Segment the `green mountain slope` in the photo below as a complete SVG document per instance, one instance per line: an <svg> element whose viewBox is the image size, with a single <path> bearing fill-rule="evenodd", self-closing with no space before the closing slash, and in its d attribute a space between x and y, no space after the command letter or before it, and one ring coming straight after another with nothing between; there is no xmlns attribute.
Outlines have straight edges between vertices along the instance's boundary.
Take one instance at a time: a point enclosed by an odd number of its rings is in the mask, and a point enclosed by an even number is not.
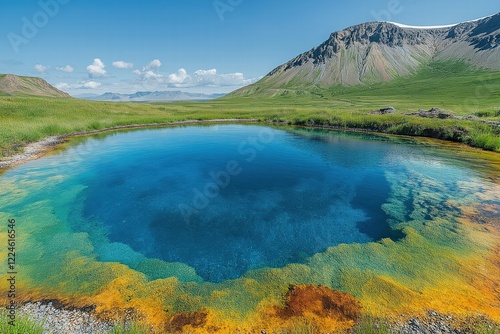
<svg viewBox="0 0 500 334"><path fill-rule="evenodd" d="M456 61L434 62L421 67L415 74L404 77L397 78L390 82L350 86L334 85L326 87L310 83L299 83L291 82L278 88L266 83L258 83L243 88L229 95L223 99L245 99L249 101L265 98L272 98L273 103L292 101L304 103L316 103L313 101L331 101L337 110L343 110L347 109L365 111L390 105L403 112L415 111L421 108L426 109L437 107L453 111L458 115L469 115L478 113L495 117L500 110L500 71L491 71L475 68L468 64Z"/></svg>
<svg viewBox="0 0 500 334"><path fill-rule="evenodd" d="M360 24L331 34L328 40L316 47L279 66L255 84L237 91L232 95L247 95L251 93L274 95L284 89L300 94L307 93L319 88L328 90L332 87L353 86L365 86L361 90L371 89L377 84L391 82L403 77L408 81L418 79L426 68L444 67L439 64L458 64L460 70L470 68L469 74L500 71L500 13L489 17L446 27L411 27L389 22L375 22ZM442 75L454 74L454 69L446 65L443 72L426 73L429 78L431 73L434 79L440 80ZM401 81L394 88L399 89ZM464 75L463 71L455 74Z"/></svg>

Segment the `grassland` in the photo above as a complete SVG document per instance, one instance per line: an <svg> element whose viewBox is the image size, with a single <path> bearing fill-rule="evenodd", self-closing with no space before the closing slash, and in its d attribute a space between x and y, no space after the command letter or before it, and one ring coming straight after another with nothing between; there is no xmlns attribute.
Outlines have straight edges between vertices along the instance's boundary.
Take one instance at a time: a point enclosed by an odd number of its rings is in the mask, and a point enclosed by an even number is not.
<svg viewBox="0 0 500 334"><path fill-rule="evenodd" d="M203 120L225 118L251 118L263 121L277 121L300 125L315 125L374 130L387 133L431 137L461 142L488 150L500 152L500 127L478 121L450 119L435 119L404 115L409 112L436 107L451 111L456 115L474 115L490 121L500 121L500 72L488 72L470 68L460 63L435 63L421 70L413 76L374 86L336 87L327 88L290 86L278 89L271 87L251 86L221 99L206 102L154 103L148 104L99 102L74 99L0 96L0 157L7 157L19 151L28 143L39 140L50 135L60 135L78 131L99 130L122 125L160 123L184 120ZM371 110L387 107L392 106L398 111L394 114L377 115L369 114Z"/></svg>
<svg viewBox="0 0 500 334"><path fill-rule="evenodd" d="M43 324L38 323L25 316L16 317L16 319L13 323L4 310L0 314L0 333L5 334L43 334Z"/></svg>

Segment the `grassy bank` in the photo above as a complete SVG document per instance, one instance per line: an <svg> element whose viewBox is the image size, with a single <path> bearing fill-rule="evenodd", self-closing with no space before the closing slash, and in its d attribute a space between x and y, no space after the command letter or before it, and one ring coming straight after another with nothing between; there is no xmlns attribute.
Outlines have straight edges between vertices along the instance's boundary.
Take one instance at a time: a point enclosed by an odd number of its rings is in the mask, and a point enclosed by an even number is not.
<svg viewBox="0 0 500 334"><path fill-rule="evenodd" d="M277 121L300 125L305 124L364 129L388 133L431 137L461 142L488 150L500 152L500 128L477 121L450 119L434 119L404 115L418 110L436 107L453 111L454 115L462 116L473 115L485 120L500 121L500 72L487 72L471 68L460 63L434 63L410 77L401 78L389 83L368 86L318 88L314 86L300 87L290 85L280 89L258 86L251 86L221 99L202 103L193 102L171 103L114 103L67 99L0 96L0 154L4 157L19 151L26 143L39 140L50 135L60 135L77 131L98 130L121 125L159 123L186 120L203 120L223 118L253 118L265 121ZM369 114L371 110L387 107L392 106L398 111L394 114L378 115Z"/></svg>
<svg viewBox="0 0 500 334"><path fill-rule="evenodd" d="M361 108L351 105L345 105L341 102L312 99L282 98L263 100L247 98L237 98L201 103L150 104L112 103L95 102L72 99L57 99L0 97L0 150L2 158L20 151L27 143L39 140L50 135L60 135L80 131L98 130L122 125L159 123L186 120L205 120L221 118L253 118L265 121L277 121L300 125L316 125L373 130L393 134L400 134L416 136L424 136L462 142L472 146L500 152L500 128L480 122L451 119L434 119L404 115L403 113L417 110L417 107L402 109L396 114L382 115L371 115ZM385 104L373 102L373 108L379 108ZM500 120L497 115L488 119Z"/></svg>
<svg viewBox="0 0 500 334"><path fill-rule="evenodd" d="M14 321L8 317L8 314L3 310L0 314L0 333L5 334L43 334L43 323L38 323L25 316L20 316L16 317Z"/></svg>

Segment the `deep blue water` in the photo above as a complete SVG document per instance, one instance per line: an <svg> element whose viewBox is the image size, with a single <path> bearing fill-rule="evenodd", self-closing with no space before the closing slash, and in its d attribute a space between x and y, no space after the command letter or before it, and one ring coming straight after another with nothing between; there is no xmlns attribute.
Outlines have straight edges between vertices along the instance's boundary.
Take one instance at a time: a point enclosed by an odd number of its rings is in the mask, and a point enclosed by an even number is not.
<svg viewBox="0 0 500 334"><path fill-rule="evenodd" d="M194 126L121 132L82 139L62 153L31 162L7 172L2 178L3 189L14 189L19 198L3 210L26 213L29 207L55 219L51 226L88 236L93 247L80 246L96 254L98 260L123 263L137 270L154 264L146 259L159 259L169 263L180 262L192 267L202 279L213 282L236 278L253 269L305 262L310 256L342 243L364 243L385 238L399 239L404 235L390 226L421 217L408 215L412 212L412 187L420 187L414 180L423 179L445 198L453 195L459 182L473 178L476 172L461 166L461 162L425 147L378 136L330 131L243 125L220 125L216 126ZM155 274L148 274L150 279L176 275L181 280L200 280L188 268L176 265L161 266ZM429 208L439 204L440 197L432 196ZM44 228L43 235L52 236L50 228Z"/></svg>
<svg viewBox="0 0 500 334"><path fill-rule="evenodd" d="M135 132L117 135L122 149L113 149L113 155L97 160L90 170L98 170L98 183L92 176L84 193L84 217L88 220L95 220L106 227L110 241L123 243L150 258L159 258L168 262L183 262L195 268L198 274L206 280L215 282L238 277L250 269L262 267L279 267L292 262L301 262L310 256L340 243L366 242L400 235L389 227L381 207L390 190L388 183L384 176L384 163L390 145L343 136L310 135L306 132L295 133L264 127L236 125L226 125L214 127L193 127Z"/></svg>

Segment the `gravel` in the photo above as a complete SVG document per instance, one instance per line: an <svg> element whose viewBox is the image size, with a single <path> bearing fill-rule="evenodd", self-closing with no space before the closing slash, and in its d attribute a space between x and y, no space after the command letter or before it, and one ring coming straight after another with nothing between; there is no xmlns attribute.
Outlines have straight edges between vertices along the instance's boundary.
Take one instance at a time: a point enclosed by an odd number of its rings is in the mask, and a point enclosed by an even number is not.
<svg viewBox="0 0 500 334"><path fill-rule="evenodd" d="M105 334L110 332L113 328L113 323L101 320L97 318L93 315L91 310L71 309L64 309L59 305L55 305L51 302L46 303L36 302L25 304L18 309L20 315L24 315L39 323L43 323L44 330L44 334ZM411 317L401 314L398 320L393 320L389 327L389 332L396 334L460 334L473 333L477 325L481 324L491 329L491 333L496 333L493 328L497 328L498 324L494 324L490 319L480 314L458 319L451 315L447 314L442 314L435 311L429 310L425 316L419 317ZM378 330L380 325L376 322L374 330Z"/></svg>
<svg viewBox="0 0 500 334"><path fill-rule="evenodd" d="M426 316L417 318L415 317L408 318L401 314L401 320L394 322L390 327L390 333L413 334L459 334L474 333L474 329L480 324L491 329L493 334L493 329L496 325L490 319L483 315L469 315L468 317L459 319L449 314L441 314L432 310L428 310Z"/></svg>
<svg viewBox="0 0 500 334"><path fill-rule="evenodd" d="M57 136L50 136L40 141L31 143L25 146L23 152L14 155L5 160L0 161L0 169L15 166L24 162L34 159L38 157L50 148L60 143L61 143L61 137Z"/></svg>
<svg viewBox="0 0 500 334"><path fill-rule="evenodd" d="M44 330L44 334L103 334L108 332L113 328L113 324L101 321L91 314L77 309L69 310L61 309L54 307L52 303L44 304L40 302L30 303L25 304L19 308L19 315L24 315L39 323L43 323Z"/></svg>

